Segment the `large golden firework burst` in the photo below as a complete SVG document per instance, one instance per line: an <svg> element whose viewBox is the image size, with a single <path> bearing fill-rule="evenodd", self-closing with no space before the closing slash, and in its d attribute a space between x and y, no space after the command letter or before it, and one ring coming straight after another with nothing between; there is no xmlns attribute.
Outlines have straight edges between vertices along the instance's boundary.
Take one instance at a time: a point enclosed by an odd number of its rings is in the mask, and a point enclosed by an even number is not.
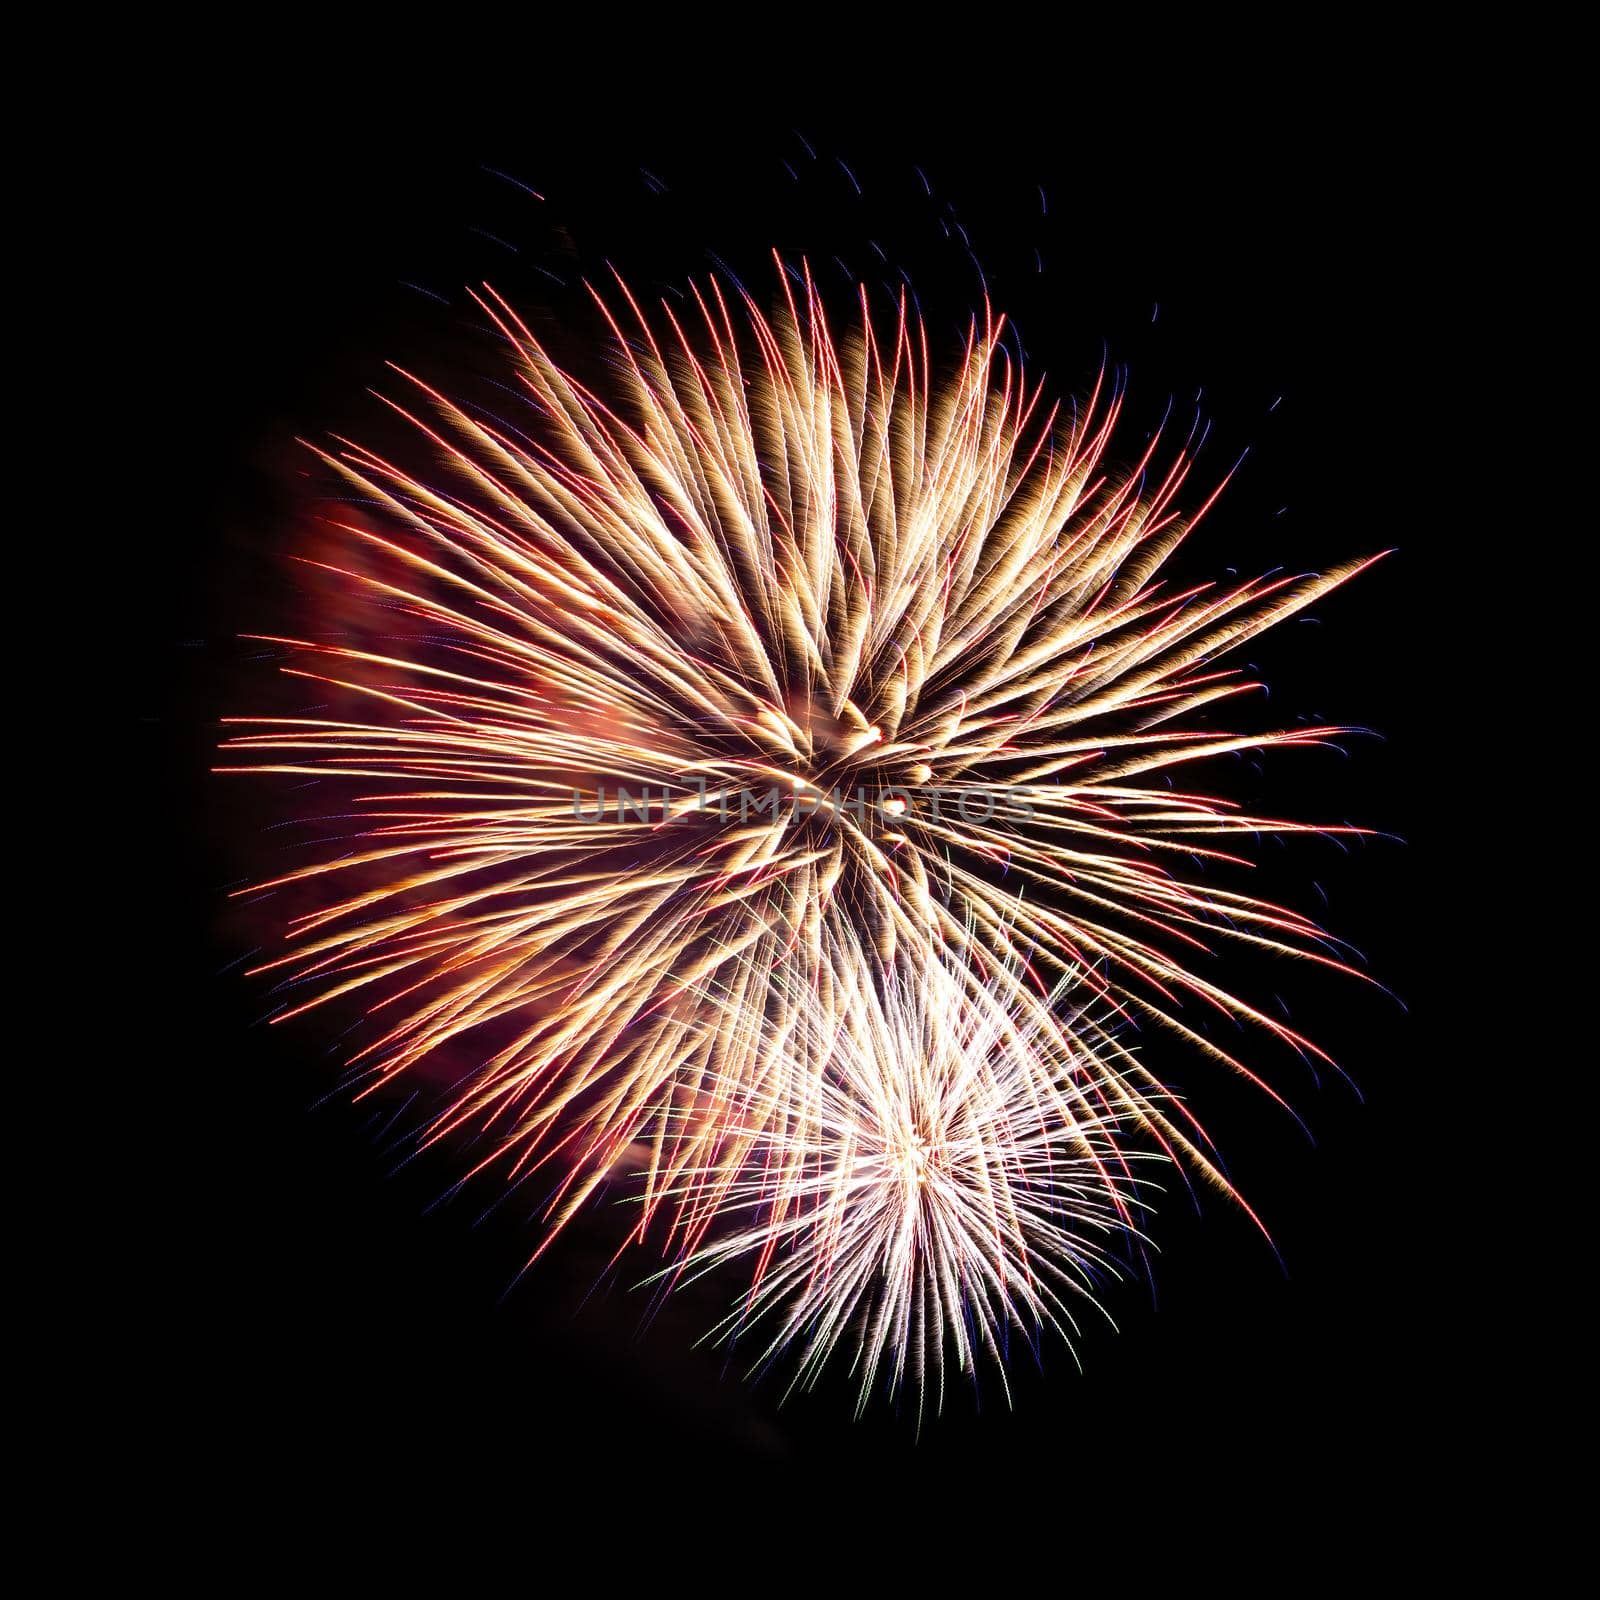
<svg viewBox="0 0 1600 1600"><path fill-rule="evenodd" d="M1128 1046L1126 1023L1159 1025L1232 1071L1251 1071L1181 1017L1191 999L1319 1055L1316 1045L1196 971L1193 953L1236 943L1346 969L1306 917L1212 883L1193 869L1261 831L1305 831L1172 784L1174 771L1228 751L1328 740L1339 728L1228 734L1195 722L1253 686L1222 659L1361 569L1175 590L1163 568L1196 519L1178 512L1190 460L1155 439L1133 460L1111 464L1120 397L1102 385L1070 411L1050 407L1001 345L1002 323L986 310L942 376L908 307L835 338L808 273L793 271L774 315L713 281L652 323L628 293L603 394L561 370L505 302L487 290L478 303L505 336L531 420L504 425L416 380L406 405L429 464L410 468L345 440L322 454L362 502L335 525L349 556L321 563L384 621L335 636L274 640L325 706L299 717L240 718L230 769L340 780L363 837L271 882L310 896L268 970L294 986L284 1017L358 990L371 1020L356 1057L372 1087L464 1045L480 1064L426 1134L473 1128L510 1179L552 1162L551 1234L623 1160L641 1174L640 1236L658 1219L686 1260L716 1246L719 1215L740 1213L727 1254L747 1255L753 1194L768 1235L754 1254L761 1302L788 1285L835 1343L863 1284L821 1308L810 1260L829 1227L867 1228L849 1212L906 1196L899 1182L848 1184L817 1216L819 1172L839 1174L906 1090L960 1129L962 1173L1027 1172L1026 1204L987 1189L974 1203L997 1226L899 1234L930 1260L893 1266L919 1317L956 1327L963 1293L989 1282L1002 1315L1046 1304L1015 1275L1023 1239L1127 1214L1125 1144L1180 1159L1226 1188L1198 1126ZM1004 1069L917 1064L909 1022L933 986L962 1025ZM1037 1203L1038 1154L1070 1148L1064 1222ZM861 1333L888 1328L904 1350L914 1319L907 1300ZM889 1044L840 1053L818 1040L863 1039L875 1014Z"/></svg>

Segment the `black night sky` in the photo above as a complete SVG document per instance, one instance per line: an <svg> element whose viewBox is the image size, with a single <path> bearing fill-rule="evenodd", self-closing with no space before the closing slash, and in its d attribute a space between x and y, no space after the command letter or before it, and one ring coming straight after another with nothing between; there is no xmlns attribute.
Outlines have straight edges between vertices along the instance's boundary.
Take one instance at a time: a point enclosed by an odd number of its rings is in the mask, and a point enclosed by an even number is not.
<svg viewBox="0 0 1600 1600"><path fill-rule="evenodd" d="M162 1129L156 1407L204 1459L251 1480L268 1469L331 1487L385 1471L532 1486L605 1463L942 1477L1050 1471L1060 1485L1138 1483L1096 1492L1097 1517L1118 1501L1296 1503L1335 1546L1345 1517L1394 1513L1431 1446L1424 1409L1440 1311L1427 1266L1436 1197L1418 1162L1435 1087L1416 986L1416 600L1445 535L1418 512L1407 419L1430 402L1407 332L1432 291L1417 263L1414 170L1383 141L1322 117L1196 122L1151 150L1120 147L1113 124L843 127L821 114L696 127L676 116L593 119L556 108L438 122L419 106L286 114L212 94L171 128L149 178L171 251L157 411L173 482L136 589L147 669L137 724L152 877L144 1004L163 1045L149 1056ZM717 1351L692 1348L719 1308L688 1295L647 1322L637 1271L596 1282L610 1249L602 1211L514 1284L535 1235L527 1206L474 1189L438 1206L456 1171L447 1154L404 1162L402 1107L328 1099L338 1064L316 1019L269 1030L263 989L236 970L252 942L224 897L269 855L273 799L211 776L218 722L272 675L236 637L275 619L291 590L281 551L305 504L298 437L377 427L386 358L447 381L489 350L463 289L487 279L561 346L597 336L581 281L615 264L644 300L721 266L768 293L771 249L806 258L843 313L856 283L912 283L935 342L956 340L985 288L1053 388L1082 392L1103 360L1128 370L1127 446L1171 411L1180 437L1197 413L1210 428L1196 481L1211 484L1249 451L1235 480L1181 558L1184 576L1311 568L1397 546L1397 555L1246 652L1273 687L1267 719L1319 718L1372 728L1337 751L1280 751L1219 779L1278 815L1364 823L1396 838L1261 844L1259 892L1320 916L1408 1004L1331 974L1292 970L1276 992L1296 1024L1333 1052L1355 1085L1251 1042L1315 1138L1253 1091L1172 1050L1165 1072L1201 1106L1239 1185L1272 1229L1283 1263L1222 1199L1169 1197L1158 1218L1155 1279L1111 1292L1120 1333L1089 1325L1075 1363L1059 1343L1012 1358L1013 1410L989 1374L975 1397L959 1385L922 1435L881 1401L857 1424L842 1381L778 1406L778 1383L747 1384Z"/></svg>

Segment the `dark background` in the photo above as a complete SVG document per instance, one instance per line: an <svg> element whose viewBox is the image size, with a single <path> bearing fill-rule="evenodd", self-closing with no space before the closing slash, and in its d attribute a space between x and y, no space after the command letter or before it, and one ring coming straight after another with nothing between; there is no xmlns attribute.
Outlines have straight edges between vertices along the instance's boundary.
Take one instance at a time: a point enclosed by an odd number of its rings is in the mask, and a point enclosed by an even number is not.
<svg viewBox="0 0 1600 1600"><path fill-rule="evenodd" d="M1450 1320L1430 1264L1442 1233L1430 1125L1441 1069L1419 988L1417 722L1426 648L1414 625L1427 572L1448 558L1445 529L1423 513L1415 418L1439 403L1421 349L1439 289L1426 260L1437 221L1424 158L1367 120L1265 107L1220 127L1175 125L1150 149L1105 122L844 128L824 115L694 129L678 115L592 118L579 105L438 121L401 98L361 114L212 99L175 118L146 174L161 292L151 317L162 361L143 396L167 442L151 470L171 475L130 580L146 660L135 723L146 817L140 1003L153 1045L158 1208L143 1277L153 1409L221 1474L342 1485L400 1474L531 1489L584 1463L714 1465L737 1477L784 1465L952 1482L1041 1471L1115 1501L1297 1505L1335 1545L1346 1519L1402 1507L1437 1464L1434 1364ZM445 380L488 354L462 288L486 278L558 341L590 336L581 279L614 262L644 300L724 262L766 297L771 246L808 259L847 317L855 274L877 286L908 270L936 343L955 339L986 285L1057 392L1083 391L1103 359L1129 369L1128 450L1171 404L1178 438L1197 411L1212 425L1195 482L1214 483L1248 447L1247 463L1182 558L1185 575L1310 567L1398 546L1387 563L1245 652L1273 685L1257 726L1304 716L1376 729L1335 751L1279 752L1218 779L1279 815L1368 824L1405 842L1262 844L1259 892L1320 915L1410 1007L1331 973L1273 978L1297 1025L1333 1052L1356 1086L1248 1042L1312 1132L1173 1049L1164 1074L1192 1095L1283 1259L1218 1197L1161 1207L1155 1280L1110 1291L1120 1334L1089 1324L1075 1364L1059 1344L1012 1360L1013 1411L990 1374L921 1430L880 1401L856 1424L842 1383L787 1403L693 1344L717 1308L688 1297L646 1324L635 1271L591 1290L610 1249L602 1215L512 1286L535 1235L526 1210L476 1192L435 1207L455 1172L449 1160L401 1163L394 1112L326 1098L338 1067L316 1022L267 1030L265 992L234 969L255 941L223 903L227 889L271 861L260 821L281 813L211 776L218 722L272 676L236 639L284 602L283 549L307 512L295 438L376 420L386 357Z"/></svg>

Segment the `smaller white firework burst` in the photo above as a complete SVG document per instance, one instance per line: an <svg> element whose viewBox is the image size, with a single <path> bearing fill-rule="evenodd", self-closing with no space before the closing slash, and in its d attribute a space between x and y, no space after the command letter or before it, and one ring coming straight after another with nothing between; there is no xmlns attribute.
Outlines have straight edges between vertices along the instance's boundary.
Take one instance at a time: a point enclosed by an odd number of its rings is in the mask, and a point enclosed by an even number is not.
<svg viewBox="0 0 1600 1600"><path fill-rule="evenodd" d="M1079 1331L1073 1302L1107 1315L1094 1296L1097 1283L1120 1275L1111 1241L1137 1242L1136 1193L1146 1190L1114 1136L1127 1117L1100 1100L1092 1061L1070 1023L1038 1021L1050 1010L1020 1014L1004 997L1015 992L1015 969L978 986L950 961L908 971L898 962L884 968L863 950L840 949L811 976L780 977L793 991L775 999L778 1013L797 1020L784 1046L822 1069L778 1075L796 1096L781 1107L761 1101L716 1109L726 1133L716 1162L684 1174L680 1260L652 1281L683 1281L739 1261L754 1277L739 1306L708 1336L739 1345L754 1337L756 1370L790 1349L798 1356L791 1388L813 1386L834 1356L849 1358L862 1411L879 1381L893 1396L912 1383L919 1416L928 1400L942 1407L947 1366L973 1377L985 1351L1005 1385L1005 1346L1053 1330L1070 1345ZM719 1197L697 1209L696 1195Z"/></svg>

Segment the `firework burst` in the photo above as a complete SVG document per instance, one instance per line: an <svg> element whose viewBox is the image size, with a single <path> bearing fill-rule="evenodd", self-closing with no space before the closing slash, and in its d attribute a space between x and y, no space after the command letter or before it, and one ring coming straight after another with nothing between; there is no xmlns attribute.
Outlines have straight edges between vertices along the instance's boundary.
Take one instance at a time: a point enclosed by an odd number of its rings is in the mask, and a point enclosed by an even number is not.
<svg viewBox="0 0 1600 1600"><path fill-rule="evenodd" d="M1107 1238L1125 1239L1141 1200L1119 1140L1119 1117L1090 1110L1081 1092L1090 1057L1066 988L1048 998L1066 1013L1045 1026L1014 1011L1015 973L998 973L981 989L947 962L879 970L870 952L849 944L829 952L831 980L820 991L804 979L779 974L800 1022L786 1045L798 1062L780 1081L804 1097L777 1117L758 1095L722 1120L729 1138L723 1167L684 1175L682 1262L660 1276L672 1284L733 1263L751 1267L752 1288L717 1333L732 1343L754 1343L756 1368L793 1351L796 1383L813 1384L843 1342L856 1374L860 1410L880 1377L892 1395L911 1382L919 1418L929 1400L942 1404L947 1364L970 1374L987 1354L1004 1384L1004 1352L1014 1332L1032 1342L1049 1329L1069 1342L1078 1329L1073 1303L1100 1309L1094 1288L1119 1272ZM720 1017L713 1004L711 1025L738 1033L759 1024L742 1006ZM775 1187L769 1174L792 1164L799 1180ZM795 1129L777 1144L772 1129Z"/></svg>
<svg viewBox="0 0 1600 1600"><path fill-rule="evenodd" d="M669 1234L692 1254L724 1203L748 1209L756 1171L774 1248L807 1241L768 1283L790 1287L837 1217L817 1200L817 1173L866 1156L828 1148L864 1117L955 1115L961 1174L1026 1172L1066 1128L1105 1174L1127 1172L1122 1144L1139 1141L1225 1186L1201 1129L1126 1044L1127 1025L1156 1024L1233 1072L1254 1072L1182 1018L1193 1000L1314 1056L1317 1046L1196 971L1194 953L1233 943L1350 970L1306 917L1201 879L1195 863L1238 860L1228 841L1305 828L1173 786L1175 771L1226 752L1332 739L1333 727L1232 735L1193 722L1254 687L1222 658L1360 570L1178 589L1162 577L1169 557L1209 504L1180 516L1190 458L1155 439L1131 462L1110 464L1121 397L1101 382L1080 406L1051 408L1002 347L1003 324L986 311L942 376L907 305L836 338L807 273L787 273L775 315L713 281L653 325L622 285L609 377L592 389L560 369L506 304L487 291L478 303L507 340L525 410L507 423L407 377L412 399L392 402L434 461L417 470L343 439L319 454L354 489L360 509L332 524L349 554L321 565L347 594L381 606L382 628L271 641L324 705L298 717L238 718L227 769L338 781L361 834L266 885L310 897L267 971L291 994L276 1020L355 994L371 1020L354 1062L365 1091L463 1047L477 1064L425 1135L472 1129L508 1180L550 1169L549 1234L625 1159L643 1171L638 1236L667 1208ZM937 985L941 1011L1006 1039L1009 1067L920 1067L903 1089L889 1079L916 1055L917 982ZM909 1328L954 1315L941 1269L903 1263L871 1325L905 1360ZM1014 1232L995 1260L1019 1262L1026 1230L1060 1242L1023 1181L986 1222ZM1042 1318L1056 1302L1008 1269L987 1281L1000 1312ZM1017 1093L1054 1110L992 1158L976 1145L1006 1138ZM799 1313L827 1348L865 1286L853 1279L834 1311ZM831 1047L879 1029L874 1088ZM1102 1180L1098 1205L1127 1216L1119 1178Z"/></svg>

